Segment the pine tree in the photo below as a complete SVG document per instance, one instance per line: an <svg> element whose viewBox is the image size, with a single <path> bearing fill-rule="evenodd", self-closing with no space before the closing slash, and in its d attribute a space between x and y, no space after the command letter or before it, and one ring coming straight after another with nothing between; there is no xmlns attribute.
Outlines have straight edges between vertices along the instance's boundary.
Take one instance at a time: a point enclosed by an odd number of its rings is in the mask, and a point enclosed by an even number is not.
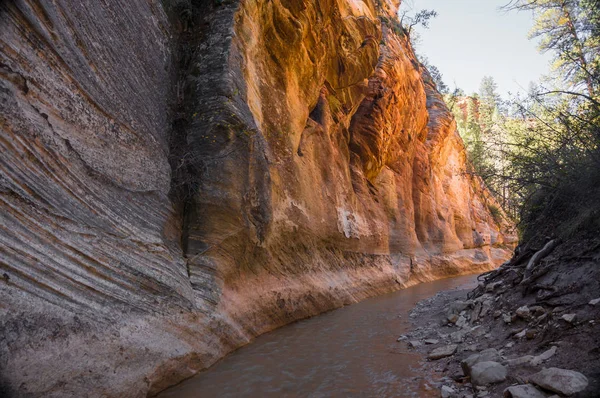
<svg viewBox="0 0 600 398"><path fill-rule="evenodd" d="M487 138L492 134L495 121L498 117L498 113L500 104L500 97L497 92L497 85L492 77L485 76L481 82L479 95L480 101L480 105L479 110L483 137Z"/></svg>
<svg viewBox="0 0 600 398"><path fill-rule="evenodd" d="M563 74L564 81L574 88L584 87L590 97L595 97L597 93L600 74L600 32L598 32L598 22L600 18L600 0L514 0L507 8L533 11L536 19L536 24L530 33L530 37L541 39L540 48L542 52L552 51L554 55L554 69Z"/></svg>

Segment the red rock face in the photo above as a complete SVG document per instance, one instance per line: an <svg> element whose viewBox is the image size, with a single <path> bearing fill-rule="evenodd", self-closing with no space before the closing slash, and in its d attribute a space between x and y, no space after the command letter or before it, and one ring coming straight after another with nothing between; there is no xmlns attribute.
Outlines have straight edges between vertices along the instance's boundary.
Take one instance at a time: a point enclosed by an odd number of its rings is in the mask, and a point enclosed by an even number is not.
<svg viewBox="0 0 600 398"><path fill-rule="evenodd" d="M190 375L259 334L303 317L423 281L455 274L488 270L508 258L513 240L507 221L495 221L488 208L497 204L477 178L467 173L466 155L452 117L403 35L390 28L396 1L329 0L316 2L289 0L225 2L195 6L187 2L134 1L75 6L59 1L47 4L25 1L0 4L0 123L2 155L0 159L0 269L5 276L0 291L3 334L0 383L12 393L42 395L139 396L155 392Z"/></svg>

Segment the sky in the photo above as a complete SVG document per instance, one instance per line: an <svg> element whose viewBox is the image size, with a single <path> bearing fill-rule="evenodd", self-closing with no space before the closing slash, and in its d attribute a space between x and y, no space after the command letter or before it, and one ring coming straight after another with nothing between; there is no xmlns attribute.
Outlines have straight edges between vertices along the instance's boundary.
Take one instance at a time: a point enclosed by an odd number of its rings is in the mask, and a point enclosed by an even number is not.
<svg viewBox="0 0 600 398"><path fill-rule="evenodd" d="M479 91L480 82L484 76L493 76L498 86L498 91L504 98L508 98L508 94L526 91L530 82L537 82L542 75L549 74L551 54L540 54L537 49L537 42L528 38L528 33L533 25L533 16L530 12L503 11L498 9L510 0L404 0L401 10L413 8L414 12L423 9L432 9L438 11L438 16L430 22L430 29L416 28L421 39L416 46L417 54L426 56L431 64L437 66L443 76L443 80L451 90L457 87L462 88L468 94Z"/></svg>

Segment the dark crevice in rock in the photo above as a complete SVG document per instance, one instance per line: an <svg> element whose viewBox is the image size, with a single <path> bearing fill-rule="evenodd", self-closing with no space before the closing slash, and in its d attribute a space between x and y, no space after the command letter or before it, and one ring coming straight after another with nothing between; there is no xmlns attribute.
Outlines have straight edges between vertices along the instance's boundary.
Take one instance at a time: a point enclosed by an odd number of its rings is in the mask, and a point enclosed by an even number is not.
<svg viewBox="0 0 600 398"><path fill-rule="evenodd" d="M197 55L201 42L206 38L208 26L205 21L206 15L211 13L214 5L219 6L215 0L167 0L163 2L174 29L177 33L176 37L174 61L176 66L172 96L172 128L169 138L169 157L172 173L170 196L181 225L181 247L185 257L188 252L189 226L197 205L194 197L198 192L200 184L202 161L194 147L190 143L189 134L192 127L193 118L197 116L196 110L198 101L197 91L193 89L194 79L199 73L199 67L196 63Z"/></svg>

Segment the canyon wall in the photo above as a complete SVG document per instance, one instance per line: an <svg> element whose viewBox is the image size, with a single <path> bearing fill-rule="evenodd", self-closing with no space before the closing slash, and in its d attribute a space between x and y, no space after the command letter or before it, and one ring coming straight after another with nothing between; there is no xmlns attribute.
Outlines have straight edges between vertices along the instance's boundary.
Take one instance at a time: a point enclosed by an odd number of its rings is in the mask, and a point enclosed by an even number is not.
<svg viewBox="0 0 600 398"><path fill-rule="evenodd" d="M0 391L11 396L147 396L188 377L259 334L305 317L423 281L493 268L509 258L515 237L492 196L469 170L465 151L451 115L424 67L420 65L396 19L397 0L203 0L53 1L17 0L0 4L0 273Z"/></svg>

